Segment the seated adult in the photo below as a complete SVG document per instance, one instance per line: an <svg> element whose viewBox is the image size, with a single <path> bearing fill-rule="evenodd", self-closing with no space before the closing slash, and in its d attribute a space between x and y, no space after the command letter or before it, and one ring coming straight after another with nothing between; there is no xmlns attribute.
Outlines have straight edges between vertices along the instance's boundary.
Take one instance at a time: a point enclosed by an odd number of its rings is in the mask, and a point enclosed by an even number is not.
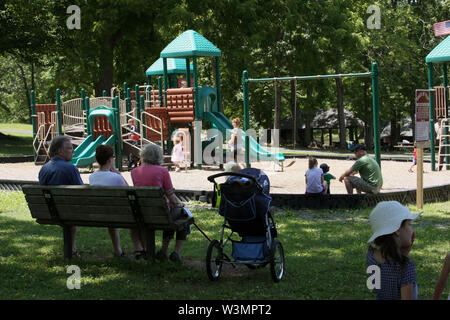
<svg viewBox="0 0 450 320"><path fill-rule="evenodd" d="M66 136L57 136L52 139L49 150L49 154L51 158L40 170L38 176L40 185L82 185L84 184L82 180L78 169L74 165L70 163L73 157L73 146L70 138ZM77 227L73 225L70 229L71 232L72 256L80 258L81 257L76 246L76 239Z"/></svg>
<svg viewBox="0 0 450 320"><path fill-rule="evenodd" d="M127 186L128 184L122 176L120 172L115 168L114 163L115 158L113 148L108 145L99 145L96 149L96 159L99 166L99 170L93 173L89 177L89 182L91 186ZM113 245L114 251L114 255L118 257L122 257L126 255L125 254L122 249L120 245L120 233L118 228L107 228Z"/></svg>
<svg viewBox="0 0 450 320"><path fill-rule="evenodd" d="M175 191L167 168L160 166L163 162L163 156L162 149L156 145L151 143L144 146L141 151L141 157L142 165L136 168L131 171L131 176L134 186L157 186L163 189L169 201L169 206L184 206L183 202L175 195ZM168 258L168 248L171 240L174 236L175 231L163 231L162 248L156 254L156 259L163 261L169 259L175 262L181 262L181 250L188 233L188 229L176 232L176 242L174 250ZM131 236L134 246L136 260L146 255L145 239L145 235L140 235L138 229L131 229Z"/></svg>
<svg viewBox="0 0 450 320"><path fill-rule="evenodd" d="M339 179L341 183L343 180L348 194L352 194L355 188L358 194L362 192L374 194L379 193L383 183L381 168L375 160L367 155L366 146L363 144L357 144L354 149L355 156L357 160L353 165L353 166L344 172ZM354 176L359 172L360 177Z"/></svg>

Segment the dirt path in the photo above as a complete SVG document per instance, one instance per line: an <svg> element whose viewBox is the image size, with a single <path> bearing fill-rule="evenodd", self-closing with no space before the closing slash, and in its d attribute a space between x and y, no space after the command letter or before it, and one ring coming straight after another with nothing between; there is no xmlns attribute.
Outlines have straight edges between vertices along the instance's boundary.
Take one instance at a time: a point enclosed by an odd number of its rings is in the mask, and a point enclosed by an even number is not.
<svg viewBox="0 0 450 320"><path fill-rule="evenodd" d="M271 193L305 193L305 179L304 175L307 169L307 159L303 158L297 158L295 163L291 166L284 169L284 172L275 171L272 163L267 162L253 163L252 167L263 169L268 176L271 184ZM417 178L415 173L407 172L412 162L382 161L381 165L384 183L381 192L388 192L398 190L411 189L415 189ZM174 187L177 189L196 190L212 190L212 184L206 180L208 176L221 172L217 167L204 167L204 170L191 169L193 170L177 172L171 171L170 173ZM37 166L30 162L24 163L16 163L0 164L0 179L37 181L39 171L42 166ZM318 158L319 164L326 162L330 167L330 173L334 175L337 179L331 181L331 193L338 194L346 193L344 185L337 180L342 173L352 165L354 161L348 160L338 160L322 159ZM432 172L430 163L424 164L424 187L450 184L450 170L436 171ZM90 172L84 169L80 169L81 175L84 182L88 184ZM132 185L131 177L129 172L123 172L124 178ZM285 162L289 163L290 159Z"/></svg>

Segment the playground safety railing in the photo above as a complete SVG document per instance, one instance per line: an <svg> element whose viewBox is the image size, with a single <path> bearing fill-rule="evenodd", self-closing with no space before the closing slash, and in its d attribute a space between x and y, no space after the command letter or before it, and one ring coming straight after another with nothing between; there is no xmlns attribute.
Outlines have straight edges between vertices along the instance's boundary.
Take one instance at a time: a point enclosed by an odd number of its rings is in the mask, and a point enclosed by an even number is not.
<svg viewBox="0 0 450 320"><path fill-rule="evenodd" d="M57 112L52 112L51 114L52 122L49 126L47 130L46 129L45 116L45 112L38 112L36 115L40 124L38 129L36 135L33 140L33 148L36 155L36 161L40 154L41 150L44 150L46 158L50 158L48 149L46 143L50 134L51 140L57 135L56 130L55 124L57 124Z"/></svg>
<svg viewBox="0 0 450 320"><path fill-rule="evenodd" d="M99 106L105 106L109 108L112 108L112 98L110 97L92 97L94 98L90 98L89 101L90 110L97 108Z"/></svg>
<svg viewBox="0 0 450 320"><path fill-rule="evenodd" d="M158 117L147 112L143 111L142 113L141 111L141 123L140 121L141 128L140 132L142 133L143 131L143 129L148 129L160 135L161 137L161 147L163 144L163 124L162 119ZM148 116L154 119L159 122L161 130L162 131L159 131L149 126L145 125L143 119L145 119L145 116ZM144 139L142 134L141 135L141 139Z"/></svg>
<svg viewBox="0 0 450 320"><path fill-rule="evenodd" d="M139 151L141 150L144 144L151 143L155 143L145 138L144 139L143 131L148 129L160 135L161 137L161 148L163 145L163 138L162 123L162 119L155 116L146 112L141 112L141 120L134 116L135 111L134 109L129 112L124 114L129 119L134 120L139 126L139 139L136 144L129 142L133 140L128 138L130 135L135 133L128 127L128 123L121 124L121 132L125 132L121 136L122 142L130 146L130 147ZM153 128L143 124L142 120L146 115L154 118L160 122L161 132Z"/></svg>
<svg viewBox="0 0 450 320"><path fill-rule="evenodd" d="M61 109L62 109L62 115L63 119L62 124L63 132L67 135L74 139L79 139L81 138L71 134L69 134L73 131L85 131L85 113L82 109L82 104L81 98L78 98L67 101L63 101Z"/></svg>

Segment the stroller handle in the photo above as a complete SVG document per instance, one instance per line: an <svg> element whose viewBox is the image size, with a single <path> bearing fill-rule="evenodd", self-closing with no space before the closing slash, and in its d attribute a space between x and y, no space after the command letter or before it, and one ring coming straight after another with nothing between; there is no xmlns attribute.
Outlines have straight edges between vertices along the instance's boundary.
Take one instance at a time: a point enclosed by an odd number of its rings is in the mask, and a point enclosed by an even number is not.
<svg viewBox="0 0 450 320"><path fill-rule="evenodd" d="M226 176L235 176L247 178L252 180L261 191L263 188L259 182L258 182L254 176L242 173L234 172L236 173L230 172L223 172L207 177L208 181L215 183L215 179L219 177Z"/></svg>

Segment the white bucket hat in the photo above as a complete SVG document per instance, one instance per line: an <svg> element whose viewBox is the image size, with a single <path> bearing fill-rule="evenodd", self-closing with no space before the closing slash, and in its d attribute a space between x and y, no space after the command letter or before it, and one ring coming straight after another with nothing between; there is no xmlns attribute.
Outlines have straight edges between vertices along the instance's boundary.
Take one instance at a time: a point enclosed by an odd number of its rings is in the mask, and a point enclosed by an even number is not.
<svg viewBox="0 0 450 320"><path fill-rule="evenodd" d="M409 219L414 220L419 217L422 212L416 213L411 213L409 208L400 204L399 202L395 201L383 201L378 203L371 213L369 218L372 228L373 234L368 241L368 243L374 241L377 237L393 233L399 229L401 225L402 221Z"/></svg>

